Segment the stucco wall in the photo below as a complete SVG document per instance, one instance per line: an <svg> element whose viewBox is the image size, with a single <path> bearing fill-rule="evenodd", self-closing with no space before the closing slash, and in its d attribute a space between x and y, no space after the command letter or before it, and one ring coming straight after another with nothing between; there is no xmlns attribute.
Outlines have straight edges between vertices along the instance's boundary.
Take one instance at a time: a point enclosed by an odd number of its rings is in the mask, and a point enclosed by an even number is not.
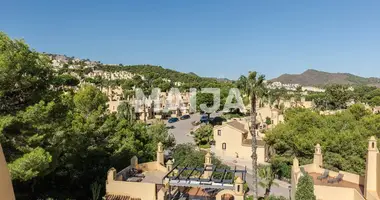
<svg viewBox="0 0 380 200"><path fill-rule="evenodd" d="M0 199L9 200L14 200L15 198L13 191L13 188L9 173L5 159L1 145L0 143Z"/></svg>
<svg viewBox="0 0 380 200"><path fill-rule="evenodd" d="M141 198L143 200L156 200L156 185L153 183L134 182L116 181L109 181L106 185L106 190L107 194L123 195L127 195L131 197L137 198Z"/></svg>
<svg viewBox="0 0 380 200"><path fill-rule="evenodd" d="M248 146L243 146L242 143L242 133L228 126L221 126L223 127L216 128L214 129L215 151L216 155L222 158L225 156L236 158L236 154L238 154L239 159L251 159L251 146L247 145ZM258 161L259 163L263 163L265 160L265 148L263 147L258 147L257 149ZM226 142L226 148L224 151L222 148L222 144ZM218 135L218 130L221 130L221 136Z"/></svg>
<svg viewBox="0 0 380 200"><path fill-rule="evenodd" d="M377 196L380 197L380 173L377 173L377 178L376 182L377 180L377 184L376 187L377 185L377 189L376 193L377 191ZM380 167L380 155L378 152L377 156L377 160L376 164L377 162L377 168L376 166L377 170L379 165Z"/></svg>
<svg viewBox="0 0 380 200"><path fill-rule="evenodd" d="M317 200L365 200L355 189L351 188L333 187L316 185L314 187L314 191Z"/></svg>

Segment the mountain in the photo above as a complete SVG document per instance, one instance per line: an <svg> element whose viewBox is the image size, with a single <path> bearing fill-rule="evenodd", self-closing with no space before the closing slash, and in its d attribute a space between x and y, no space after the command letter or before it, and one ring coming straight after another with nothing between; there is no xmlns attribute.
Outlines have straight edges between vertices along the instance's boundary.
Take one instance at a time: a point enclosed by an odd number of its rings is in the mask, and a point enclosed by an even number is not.
<svg viewBox="0 0 380 200"><path fill-rule="evenodd" d="M310 69L309 69L301 74L284 74L270 81L274 82L278 82L290 84L300 84L306 86L322 86L332 84L360 85L371 85L375 86L380 87L380 78L371 77L367 78L358 76L348 73L332 73L326 72Z"/></svg>

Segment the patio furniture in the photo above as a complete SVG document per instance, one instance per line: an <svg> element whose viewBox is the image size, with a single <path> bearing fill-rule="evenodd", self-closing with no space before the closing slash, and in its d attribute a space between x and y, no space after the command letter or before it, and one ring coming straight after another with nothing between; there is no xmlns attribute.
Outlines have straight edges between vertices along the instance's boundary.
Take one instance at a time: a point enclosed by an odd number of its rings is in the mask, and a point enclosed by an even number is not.
<svg viewBox="0 0 380 200"><path fill-rule="evenodd" d="M300 171L301 171L303 175L307 175L308 173L308 171L307 173L303 167L300 167Z"/></svg>
<svg viewBox="0 0 380 200"><path fill-rule="evenodd" d="M341 174L338 174L335 178L330 179L329 178L328 183L334 184L332 183L338 183L343 180L343 176L345 175Z"/></svg>
<svg viewBox="0 0 380 200"><path fill-rule="evenodd" d="M325 169L324 173L321 175L317 177L317 179L323 181L323 179L327 179L329 176L329 170Z"/></svg>

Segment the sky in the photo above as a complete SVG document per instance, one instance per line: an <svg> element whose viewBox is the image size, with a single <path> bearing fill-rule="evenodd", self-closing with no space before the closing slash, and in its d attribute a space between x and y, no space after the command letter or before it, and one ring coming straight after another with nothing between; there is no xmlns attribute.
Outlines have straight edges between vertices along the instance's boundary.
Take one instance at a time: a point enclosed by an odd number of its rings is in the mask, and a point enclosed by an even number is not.
<svg viewBox="0 0 380 200"><path fill-rule="evenodd" d="M380 0L355 1L349 0L339 1L323 0L313 1L297 0L291 1L269 0L262 1L248 0L164 0L156 1L132 0L89 1L81 0L50 1L45 0L35 1L14 1L2 1L0 5L0 29L13 38L23 38L30 46L38 51L61 54L94 60L112 64L148 64L157 65L183 72L193 72L201 76L235 79L249 71L257 71L265 75L268 79L276 77L284 73L301 73L308 69L314 69L331 72L346 72L367 77L380 77Z"/></svg>

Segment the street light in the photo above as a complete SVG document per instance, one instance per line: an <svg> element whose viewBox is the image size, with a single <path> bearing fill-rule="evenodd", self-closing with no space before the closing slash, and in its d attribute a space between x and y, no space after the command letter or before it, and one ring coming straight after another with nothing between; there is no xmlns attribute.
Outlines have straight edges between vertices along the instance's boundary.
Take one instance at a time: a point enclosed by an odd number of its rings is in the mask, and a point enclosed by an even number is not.
<svg viewBox="0 0 380 200"><path fill-rule="evenodd" d="M288 186L289 192L289 200L291 200L291 189L292 189L291 185Z"/></svg>

